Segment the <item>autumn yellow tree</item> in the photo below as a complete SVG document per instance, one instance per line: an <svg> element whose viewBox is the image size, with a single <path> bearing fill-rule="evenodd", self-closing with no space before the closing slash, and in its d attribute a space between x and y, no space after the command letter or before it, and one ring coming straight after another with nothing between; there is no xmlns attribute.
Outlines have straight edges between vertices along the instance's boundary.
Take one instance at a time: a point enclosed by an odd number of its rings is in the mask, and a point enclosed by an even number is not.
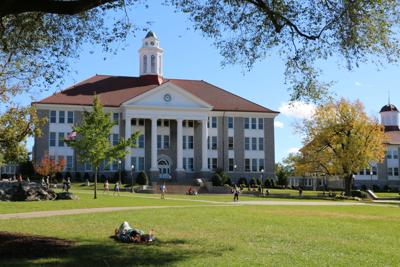
<svg viewBox="0 0 400 267"><path fill-rule="evenodd" d="M303 146L295 160L296 173L323 174L321 175L336 176L345 180L345 192L348 197L351 193L353 179L353 174L360 170L368 167L371 162L381 162L384 157L385 148L384 143L384 130L376 118L369 117L365 112L363 104L359 101L351 102L344 99L340 99L317 107L312 117L304 120L297 126L297 130L303 135Z"/></svg>

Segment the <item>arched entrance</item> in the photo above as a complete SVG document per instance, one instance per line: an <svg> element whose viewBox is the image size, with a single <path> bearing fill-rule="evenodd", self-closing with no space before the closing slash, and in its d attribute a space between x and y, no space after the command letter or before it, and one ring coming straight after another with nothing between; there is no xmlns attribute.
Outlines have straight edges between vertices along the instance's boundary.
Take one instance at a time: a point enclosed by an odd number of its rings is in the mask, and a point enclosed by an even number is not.
<svg viewBox="0 0 400 267"><path fill-rule="evenodd" d="M167 159L163 158L158 160L158 165L160 178L165 179L170 179L171 177L171 167L170 163Z"/></svg>

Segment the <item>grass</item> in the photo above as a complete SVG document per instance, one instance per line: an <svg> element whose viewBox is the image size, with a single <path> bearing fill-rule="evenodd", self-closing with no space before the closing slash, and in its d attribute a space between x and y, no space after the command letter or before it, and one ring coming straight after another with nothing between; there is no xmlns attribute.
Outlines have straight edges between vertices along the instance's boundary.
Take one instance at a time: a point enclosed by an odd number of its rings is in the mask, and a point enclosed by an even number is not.
<svg viewBox="0 0 400 267"><path fill-rule="evenodd" d="M380 193L375 193L378 197L382 197L387 198L385 197L394 198L400 198L400 194L399 193L391 192L378 192Z"/></svg>
<svg viewBox="0 0 400 267"><path fill-rule="evenodd" d="M400 243L400 217L399 208L395 207L372 206L352 207L259 206L205 207L194 206L190 208L151 210L141 210L129 212L116 212L15 220L0 220L0 229L7 231L28 233L59 237L76 241L76 246L69 253L52 258L24 259L22 251L20 259L0 261L0 266L135 266L316 266L397 266L400 261L398 250ZM140 245L119 243L110 238L114 229L125 219L134 226L146 230L155 228L159 242L152 245Z"/></svg>

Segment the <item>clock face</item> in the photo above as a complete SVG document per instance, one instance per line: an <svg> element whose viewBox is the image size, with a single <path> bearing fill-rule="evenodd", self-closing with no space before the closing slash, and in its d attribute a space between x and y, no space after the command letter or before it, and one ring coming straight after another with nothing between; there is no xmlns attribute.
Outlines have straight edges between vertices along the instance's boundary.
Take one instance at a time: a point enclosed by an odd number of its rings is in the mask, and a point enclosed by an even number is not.
<svg viewBox="0 0 400 267"><path fill-rule="evenodd" d="M164 98L164 101L169 102L170 102L172 98L171 95L167 93L168 94L165 94L163 98Z"/></svg>

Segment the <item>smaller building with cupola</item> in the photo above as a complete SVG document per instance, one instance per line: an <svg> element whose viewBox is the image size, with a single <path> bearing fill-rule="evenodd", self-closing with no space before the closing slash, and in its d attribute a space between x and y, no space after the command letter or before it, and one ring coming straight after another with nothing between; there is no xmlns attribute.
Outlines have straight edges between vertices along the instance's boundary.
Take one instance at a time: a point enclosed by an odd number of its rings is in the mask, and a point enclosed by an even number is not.
<svg viewBox="0 0 400 267"><path fill-rule="evenodd" d="M355 175L355 185L358 187L366 186L370 188L374 187L379 189L400 188L400 178L399 174L400 160L399 156L400 152L400 139L399 116L399 111L396 106L390 103L390 100L389 103L383 106L380 111L381 124L384 126L385 136L386 153L384 161L381 163L371 163L369 168L362 170Z"/></svg>

